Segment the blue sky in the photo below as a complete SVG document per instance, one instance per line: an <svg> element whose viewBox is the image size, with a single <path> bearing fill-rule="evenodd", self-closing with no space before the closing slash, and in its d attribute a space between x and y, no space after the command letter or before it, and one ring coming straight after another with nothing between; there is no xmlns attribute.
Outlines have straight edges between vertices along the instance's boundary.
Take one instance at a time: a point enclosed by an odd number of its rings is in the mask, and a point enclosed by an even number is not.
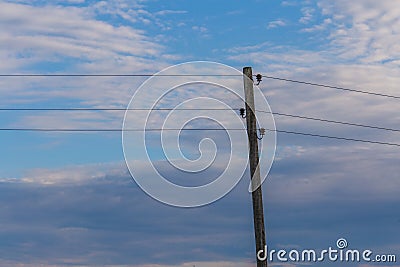
<svg viewBox="0 0 400 267"><path fill-rule="evenodd" d="M217 61L240 70L245 66L252 66L254 73L346 87L373 92L400 96L400 5L393 0L371 1L320 0L288 1L183 1L131 0L90 1L82 0L56 1L0 1L0 74L34 73L43 74L132 74L155 73L171 65L197 60ZM212 204L199 208L184 209L167 206L146 195L132 180L125 164L120 133L0 132L0 266L55 266L204 267L254 266L254 244L250 195L247 191L249 171L229 194ZM263 185L268 245L273 248L305 248L326 249L342 237L348 240L351 248L370 249L377 253L400 254L400 213L399 147L307 137L278 133L276 158L267 181ZM145 77L0 77L0 108L125 108ZM274 80L264 79L260 86L273 111L399 129L399 99L359 94ZM0 111L0 128L122 128L124 111ZM361 128L275 116L277 129L394 143L399 143L399 132ZM157 142L151 143L156 164L161 172L176 182L194 184L207 182L222 171L220 165L227 160L226 134L212 133L219 152L217 165L191 179L185 173L173 171L162 159ZM196 96L210 96L237 105L221 91L181 90L161 104L176 104ZM199 155L198 146L205 133L184 133L182 140L184 153L193 158ZM349 266L400 266L395 264L353 263ZM343 263L323 263L328 266L342 266ZM294 264L276 264L272 266L298 266ZM153 120L156 125L162 119L161 115ZM200 120L196 126L208 126ZM246 142L240 145L246 154Z"/></svg>

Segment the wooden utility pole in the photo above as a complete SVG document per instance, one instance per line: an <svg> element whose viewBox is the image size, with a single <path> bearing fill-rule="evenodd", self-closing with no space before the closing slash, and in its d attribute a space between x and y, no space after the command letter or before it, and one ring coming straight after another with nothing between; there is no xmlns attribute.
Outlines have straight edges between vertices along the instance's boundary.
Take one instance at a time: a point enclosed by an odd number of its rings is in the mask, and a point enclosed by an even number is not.
<svg viewBox="0 0 400 267"><path fill-rule="evenodd" d="M251 67L243 67L244 81L244 85L246 108L246 116L247 130L249 145L249 156L251 180L252 185L259 185L257 189L252 192L253 213L256 247L256 255L260 250L264 250L266 245L263 205L261 183L259 164L258 140L257 135L257 125L255 113L254 93L252 69ZM259 260L256 256L257 261L257 267L267 267L267 260L263 261ZM268 253L265 250L264 253Z"/></svg>

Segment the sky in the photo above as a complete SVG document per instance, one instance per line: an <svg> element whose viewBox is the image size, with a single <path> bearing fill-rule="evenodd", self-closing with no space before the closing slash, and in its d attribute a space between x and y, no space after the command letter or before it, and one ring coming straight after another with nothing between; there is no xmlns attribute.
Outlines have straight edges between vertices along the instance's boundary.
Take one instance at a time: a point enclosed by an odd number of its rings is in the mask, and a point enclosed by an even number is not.
<svg viewBox="0 0 400 267"><path fill-rule="evenodd" d="M122 0L97 1L79 0L22 0L10 1L0 0L0 112L0 128L89 129L123 129L126 108L135 94L141 90L143 107L159 87L139 87L149 78L140 76L61 76L13 77L6 74L154 74L174 65L194 61L211 61L229 66L241 73L243 67L251 65L254 74L261 73L264 77L258 88L269 104L261 108L274 112L381 127L385 130L322 122L277 115L273 118L278 130L399 144L400 24L400 5L394 0L329 1L325 0L271 1L255 0L244 1ZM172 149L174 136L166 136L166 146L162 147L160 132L149 133L145 139L149 157L135 152L140 135L131 136L130 143L135 166L146 179L155 175L144 163L149 159L161 174L170 181L185 186L205 185L220 176L232 161L231 171L243 178L224 197L200 207L182 208L165 204L146 194L132 178L125 159L121 132L38 132L1 130L0 138L0 266L32 266L217 267L255 266L255 251L248 169L239 164L247 155L247 140L232 142L237 136L218 131L182 131L178 141L183 154L172 153L173 162L168 162L163 150ZM269 132L260 143L268 150L276 140L276 155L268 176L263 186L266 233L269 249L325 249L336 246L338 238L346 238L351 249L370 249L376 254L397 254L397 263L356 263L324 262L324 266L399 266L400 254L400 170L398 146L287 134ZM236 112L243 104L237 96L228 93L223 86L242 90L241 78L215 77L211 81L224 86L197 84L184 85L164 95L156 105L160 108L172 108L182 104L192 107L208 108L224 104ZM198 111L178 111L169 123L177 123L188 117L196 118L185 127L233 127L239 116L227 117L225 110L202 113ZM265 76L323 84L394 96L387 97L270 79ZM202 167L196 160L217 150L210 166L198 173L178 170L172 165ZM92 108L121 110L73 111L6 111L11 108ZM168 118L168 110L151 113L148 119L151 127L160 128ZM185 77L160 77L157 84L184 83ZM320 266L320 263L275 262L271 266ZM129 125L140 125L146 112L133 111ZM210 67L184 70L190 73L219 73L221 69ZM259 113L260 122L271 121L271 114ZM263 164L260 171L269 172L268 164ZM220 102L203 102L204 98L213 98ZM219 117L218 121L206 120L206 116ZM189 100L202 97L200 105Z"/></svg>

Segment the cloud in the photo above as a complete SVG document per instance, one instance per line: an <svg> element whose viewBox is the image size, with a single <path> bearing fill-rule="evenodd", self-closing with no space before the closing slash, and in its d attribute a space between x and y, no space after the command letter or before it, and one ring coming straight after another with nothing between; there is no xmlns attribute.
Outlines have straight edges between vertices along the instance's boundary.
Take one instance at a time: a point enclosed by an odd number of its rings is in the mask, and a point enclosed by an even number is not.
<svg viewBox="0 0 400 267"><path fill-rule="evenodd" d="M320 31L327 30L327 29L332 23L332 19L328 18L326 20L325 18L321 24L316 24L311 27L302 29L301 32L311 33Z"/></svg>
<svg viewBox="0 0 400 267"><path fill-rule="evenodd" d="M150 16L142 8L141 4L133 3L126 4L122 1L92 2L81 5L44 4L36 1L32 3L31 1L22 3L0 2L0 23L7 26L0 34L0 73L36 73L113 74L152 73L167 66L167 61L176 60L176 56L167 54L157 38L144 31L136 24L126 23L122 25L114 20L103 20L102 15L109 14L112 18L123 11L129 13L132 18L139 20ZM2 105L41 103L45 105L49 102L58 102L60 107L68 101L67 105L107 107L125 107L129 101L134 90L145 79L139 78L105 77L89 78L55 78L43 77L36 79L18 79L6 78L1 81ZM122 122L120 112L93 113L57 114L45 112L28 115L22 114L15 119L18 125L42 125L46 121L50 123L46 126L73 126L83 127L89 124L101 127L111 122L119 128Z"/></svg>
<svg viewBox="0 0 400 267"><path fill-rule="evenodd" d="M194 25L196 26L192 26L192 30L196 32L197 32L203 36L201 37L209 37L210 35L209 36L209 32L208 28L207 28L203 26Z"/></svg>
<svg viewBox="0 0 400 267"><path fill-rule="evenodd" d="M236 15L243 14L243 10L233 10L226 13L226 14L230 16Z"/></svg>
<svg viewBox="0 0 400 267"><path fill-rule="evenodd" d="M398 45L400 37L400 22L398 15L400 11L398 6L392 0L379 1L381 2L369 1L358 2L338 1L333 2L325 1L320 1L319 5L323 14L331 19L337 28L331 33L330 38L333 44L340 52L340 56L344 58L351 58L367 64L376 63L395 62L399 60L398 56L400 52L400 46Z"/></svg>
<svg viewBox="0 0 400 267"><path fill-rule="evenodd" d="M232 192L222 199L205 207L194 209L177 209L159 203L149 197L137 187L126 172L126 167L119 163L71 166L64 168L48 170L44 169L27 171L23 179L4 180L0 181L0 202L2 206L2 224L0 234L4 237L0 252L3 266L29 263L46 266L67 266L71 264L78 266L130 266L134 267L151 266L233 266L250 264L254 261L251 204L251 197L247 191L248 169L244 178ZM339 237L346 237L353 247L374 249L375 252L384 252L388 246L392 249L387 252L396 253L399 246L397 238L399 219L391 207L399 202L399 187L396 175L398 166L394 162L396 157L392 151L379 148L362 150L357 153L352 147L321 146L317 149L293 150L280 155L285 159L275 162L271 175L263 187L268 241L271 248L280 248L282 244L292 244L296 248L326 248ZM219 169L212 168L210 173L204 173L202 180ZM373 235L377 237L373 240L359 237Z"/></svg>
<svg viewBox="0 0 400 267"><path fill-rule="evenodd" d="M207 28L206 28L202 26L193 26L192 29L196 31L199 31L203 33L208 31Z"/></svg>
<svg viewBox="0 0 400 267"><path fill-rule="evenodd" d="M296 2L286 1L282 1L281 5L285 7L290 6L296 6L299 4Z"/></svg>
<svg viewBox="0 0 400 267"><path fill-rule="evenodd" d="M265 69L270 75L304 81L311 81L322 84L334 85L373 92L378 92L397 95L396 84L399 76L398 69L393 69L388 66L375 65L348 64L335 60L334 54L329 51L312 51L296 49L292 47L276 48L272 44L268 47L251 49L246 52L242 51L229 57L235 60L250 59L254 64L255 69ZM399 116L393 112L398 102L386 98L370 97L362 95L345 93L341 91L318 87L309 86L265 79L260 86L264 91L269 101L273 111L285 113L335 119L341 121L350 121L373 125L383 125L395 127ZM276 116L278 126L290 121L281 116ZM308 121L301 121L309 126ZM363 109L363 113L356 112ZM296 123L292 118L291 123Z"/></svg>
<svg viewBox="0 0 400 267"><path fill-rule="evenodd" d="M176 209L161 204L148 197L136 186L126 174L121 176L110 171L110 165L105 171L95 170L94 166L81 167L76 165L75 169L52 171L35 171L31 173L32 180L28 178L18 181L1 181L0 186L0 203L12 203L12 206L2 208L2 226L0 234L8 240L1 247L0 257L2 261L11 265L32 263L47 266L65 266L69 264L88 266L184 266L192 262L203 262L209 266L214 266L219 262L225 266L236 266L224 260L236 258L239 263L246 257L246 252L237 257L228 257L224 251L228 248L233 251L247 250L244 246L251 241L238 243L234 240L243 239L246 233L232 231L232 227L242 228L241 224L251 222L250 218L240 216L230 219L220 214L212 207L200 209ZM219 221L221 225L213 230L206 226L211 224L214 228ZM52 183L42 182L51 178ZM242 213L232 210L233 214ZM6 247L15 249L9 251ZM158 241L154 247L154 240Z"/></svg>
<svg viewBox="0 0 400 267"><path fill-rule="evenodd" d="M121 54L128 56L123 61L128 62L130 58L135 57L139 60L148 57L160 55L161 47L144 35L143 31L124 26L114 26L102 21L94 19L87 8L51 6L44 6L40 7L2 2L1 7L1 23L9 25L6 31L2 31L2 48L13 48L7 52L15 58L20 58L21 64L26 70L29 65L33 65L45 60L54 61L61 60L66 57L78 60L74 67L82 72L81 64L90 63L98 63L107 59L111 62ZM6 62L2 62L2 70L13 70Z"/></svg>
<svg viewBox="0 0 400 267"><path fill-rule="evenodd" d="M67 0L68 3L80 4L85 2L85 0Z"/></svg>
<svg viewBox="0 0 400 267"><path fill-rule="evenodd" d="M155 14L160 15L169 15L182 14L186 14L187 12L188 11L180 10L161 10L163 11L159 11Z"/></svg>
<svg viewBox="0 0 400 267"><path fill-rule="evenodd" d="M7 49L7 59L14 60L16 64L11 64L7 61L2 61L1 68L4 73L16 71L17 72L28 71L39 64L48 63L51 67L51 63L61 63L57 70L45 70L50 72L74 70L76 72L108 72L118 67L119 71L144 71L150 69L154 70L155 65L159 66L163 64L161 60L164 48L155 40L137 26L127 26L115 25L113 21L105 21L98 18L98 13L117 13L116 9L122 9L124 5L118 1L118 8L115 1L99 2L95 5L76 6L45 5L41 6L1 2L1 23L9 26L2 33L2 46ZM133 15L138 19L147 16L137 6L136 10L134 5L130 5L137 14ZM155 64L153 57L157 57L159 63Z"/></svg>
<svg viewBox="0 0 400 267"><path fill-rule="evenodd" d="M89 183L94 180L98 180L105 179L110 176L117 177L123 177L128 175L128 172L124 164L109 163L105 164L99 164L86 165L66 167L62 169L57 169L53 170L47 169L36 169L30 170L27 177L20 178L20 181L27 183L30 183L46 185L77 184L85 184Z"/></svg>
<svg viewBox="0 0 400 267"><path fill-rule="evenodd" d="M315 10L314 8L310 7L303 7L301 10L301 11L303 15L299 20L299 22L303 24L307 24L311 22L313 19L314 14Z"/></svg>
<svg viewBox="0 0 400 267"><path fill-rule="evenodd" d="M305 13L323 17L320 23L308 25L299 33L316 40L317 48L306 49L300 45L285 46L280 44L268 43L258 43L245 47L235 47L227 49L228 59L243 63L252 62L254 69L258 69L273 76L349 88L398 96L397 84L400 73L396 61L399 53L395 52L399 37L396 30L389 31L397 22L395 14L399 13L393 2L385 0L383 4L374 2L352 3L345 1L320 1L312 12L308 9L303 9ZM398 106L397 102L390 99L342 92L325 88L264 79L260 86L263 90L269 101L273 111L285 113L372 125L384 125L390 128L397 128L399 117L394 111ZM311 133L320 133L326 135L361 137L367 140L377 140L381 138L394 143L398 142L395 134L385 131L381 132L358 128L339 127L339 125L314 123L304 120L297 120L276 116L278 128ZM317 40L321 36L326 39L322 44Z"/></svg>
<svg viewBox="0 0 400 267"><path fill-rule="evenodd" d="M285 21L281 20L277 20L269 22L267 28L270 29L280 27L286 26L286 25Z"/></svg>

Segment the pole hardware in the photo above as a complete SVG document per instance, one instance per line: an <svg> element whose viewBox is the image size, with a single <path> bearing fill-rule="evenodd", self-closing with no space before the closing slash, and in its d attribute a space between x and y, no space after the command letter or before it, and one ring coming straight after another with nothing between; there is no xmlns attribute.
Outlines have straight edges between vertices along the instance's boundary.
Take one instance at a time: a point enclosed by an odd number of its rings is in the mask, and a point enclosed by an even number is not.
<svg viewBox="0 0 400 267"><path fill-rule="evenodd" d="M261 83L262 79L262 75L261 74L257 74L256 76L257 84L255 85L259 85Z"/></svg>
<svg viewBox="0 0 400 267"><path fill-rule="evenodd" d="M258 141L259 140L262 140L265 135L266 131L266 129L265 128L262 128L258 129L260 136L261 137L257 136Z"/></svg>
<svg viewBox="0 0 400 267"><path fill-rule="evenodd" d="M239 112L240 110L240 115L242 118L246 118L245 109L246 108L240 108Z"/></svg>

